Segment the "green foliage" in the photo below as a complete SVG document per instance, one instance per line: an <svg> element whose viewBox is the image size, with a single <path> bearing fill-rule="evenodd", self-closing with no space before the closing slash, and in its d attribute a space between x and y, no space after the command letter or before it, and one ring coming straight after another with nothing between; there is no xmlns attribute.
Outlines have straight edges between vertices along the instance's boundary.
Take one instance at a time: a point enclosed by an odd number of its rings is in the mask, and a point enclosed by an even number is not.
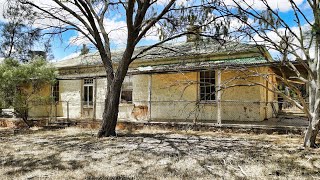
<svg viewBox="0 0 320 180"><path fill-rule="evenodd" d="M48 64L42 57L36 57L27 63L21 63L17 60L10 58L5 59L3 63L0 66L0 99L3 99L3 105L5 108L9 107L13 107L19 116L26 118L28 109L31 102L35 101L41 97L38 93L46 84L53 84L56 76L55 69Z"/></svg>
<svg viewBox="0 0 320 180"><path fill-rule="evenodd" d="M199 1L191 0L184 4L175 3L172 8L173 10L166 13L164 17L157 23L161 26L156 27L158 31L159 37L160 40L164 40L173 36L180 33L190 33L189 27L195 26L199 27L197 35L201 36L210 37L217 40L222 39L226 39L229 35L230 23L231 19L227 16L221 16L221 12L219 12L217 7L221 6L221 2L219 0L203 1ZM153 19L155 17L151 16L147 18Z"/></svg>
<svg viewBox="0 0 320 180"><path fill-rule="evenodd" d="M0 30L0 54L6 58L10 58L11 57L19 60L25 62L31 59L33 48L35 44L39 45L43 44L46 51L49 42L41 42L42 38L40 29L33 26L34 21L36 13L33 11L31 6L23 5L14 1L8 1L8 5L4 11L3 17L8 21L0 24L1 29Z"/></svg>
<svg viewBox="0 0 320 180"><path fill-rule="evenodd" d="M23 24L19 23L11 22L1 24L2 28L0 32L1 40L0 53L5 57L14 57L19 59L22 61L26 61L30 58L29 53L31 50L34 43L40 39L40 30L38 29L32 29Z"/></svg>

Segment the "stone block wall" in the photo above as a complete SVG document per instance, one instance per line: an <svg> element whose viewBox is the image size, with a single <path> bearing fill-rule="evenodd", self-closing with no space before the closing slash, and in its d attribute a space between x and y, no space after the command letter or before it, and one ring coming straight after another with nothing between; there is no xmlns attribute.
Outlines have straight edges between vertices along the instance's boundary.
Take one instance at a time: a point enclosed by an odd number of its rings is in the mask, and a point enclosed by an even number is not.
<svg viewBox="0 0 320 180"><path fill-rule="evenodd" d="M179 120L183 121L204 120L216 120L217 114L217 106L216 102L207 103L205 102L198 102L199 96L199 72L189 72L185 73L147 74L132 75L132 103L121 103L119 107L119 119L131 120L135 121L150 120L156 121L159 120ZM247 121L262 121L263 119L272 117L272 109L260 102L273 101L275 97L273 93L260 86L251 86L249 81L240 78L232 81L230 79L243 76L243 72L232 70L224 70L221 79L223 85L228 82L227 86L240 85L231 88L227 88L222 91L222 101L221 105L222 109L222 120ZM75 119L79 119L83 118L90 119L95 117L95 119L102 119L107 82L105 78L97 78L94 82L94 98L96 102L96 107L84 108L82 104L83 79L67 80L60 80L60 102L57 107L57 115L61 117L67 117L67 111L69 111L69 117ZM253 76L248 79L252 82L266 83L265 79ZM252 71L263 72L267 72L271 69L265 68L253 68ZM44 113L44 110L38 110ZM274 77L270 77L272 81Z"/></svg>

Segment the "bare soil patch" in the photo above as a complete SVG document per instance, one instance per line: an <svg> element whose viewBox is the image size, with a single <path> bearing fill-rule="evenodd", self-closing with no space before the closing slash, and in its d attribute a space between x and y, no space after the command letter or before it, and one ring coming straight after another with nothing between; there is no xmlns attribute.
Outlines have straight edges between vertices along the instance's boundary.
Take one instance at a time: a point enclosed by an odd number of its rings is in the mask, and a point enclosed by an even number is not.
<svg viewBox="0 0 320 180"><path fill-rule="evenodd" d="M119 137L97 139L95 130L75 128L70 128L52 131L38 129L26 130L17 132L7 128L0 128L0 179L133 179L320 179L320 149L301 149L302 137L298 135L280 135L228 133L222 132L208 132L204 133L192 131L181 131L177 132L146 129L133 132L120 132Z"/></svg>

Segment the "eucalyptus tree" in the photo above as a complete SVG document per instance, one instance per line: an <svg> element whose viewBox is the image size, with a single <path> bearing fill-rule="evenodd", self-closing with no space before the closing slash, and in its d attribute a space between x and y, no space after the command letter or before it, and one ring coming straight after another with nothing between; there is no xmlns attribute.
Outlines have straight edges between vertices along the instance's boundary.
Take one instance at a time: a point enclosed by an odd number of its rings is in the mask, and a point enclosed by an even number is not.
<svg viewBox="0 0 320 180"><path fill-rule="evenodd" d="M247 41L265 45L276 58L279 63L280 74L275 76L279 82L284 83L294 94L294 98L282 92L275 84L266 88L277 93L286 99L292 102L306 114L309 120L309 125L304 138L304 146L309 147L316 147L316 137L319 131L320 121L319 113L320 107L320 57L319 53L320 33L320 4L318 0L312 0L302 1L290 0L282 1L282 7L286 8L286 13L281 12L275 1L263 0L249 1L230 0L228 1L220 1L219 11L223 14L227 14L237 20L240 24L237 30L238 38L241 37L241 41ZM308 93L309 97L305 99L304 95L298 87L296 83L305 83L308 88ZM263 76L267 79L268 73Z"/></svg>
<svg viewBox="0 0 320 180"><path fill-rule="evenodd" d="M40 42L41 38L40 33L41 29L33 27L32 23L33 25L35 15L30 6L25 6L15 2L9 2L5 5L7 5L3 13L3 17L6 21L1 23L0 37L0 52L3 57L7 58L12 57L24 62L28 61L31 57L31 53L32 49L35 44L44 44Z"/></svg>
<svg viewBox="0 0 320 180"><path fill-rule="evenodd" d="M117 122L119 99L122 84L126 75L130 64L144 53L153 48L173 39L178 38L188 33L195 33L195 31L186 31L186 27L192 24L201 27L216 21L220 16L212 16L212 6L216 1L209 2L203 1L149 0L52 0L44 2L27 0L17 0L19 3L33 7L39 18L50 22L47 26L51 33L60 34L69 30L76 31L88 40L98 51L106 74L107 82L104 113L103 114L103 122L101 128L98 133L98 137L109 136L116 136L115 126ZM106 21L111 19L118 14L120 14L121 19L124 23L124 27L117 27L126 33L125 47L121 58L115 69L114 62L115 63L110 50L112 42L109 35L110 31L116 31ZM146 37L153 32L157 32L157 36L161 39L150 46L146 46L141 52L134 53L135 47Z"/></svg>

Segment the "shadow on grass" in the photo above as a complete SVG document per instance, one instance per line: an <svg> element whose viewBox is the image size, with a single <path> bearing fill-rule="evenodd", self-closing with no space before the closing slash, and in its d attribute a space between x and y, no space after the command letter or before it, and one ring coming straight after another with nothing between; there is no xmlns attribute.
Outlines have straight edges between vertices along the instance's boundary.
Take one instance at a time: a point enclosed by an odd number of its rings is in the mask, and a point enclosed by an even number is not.
<svg viewBox="0 0 320 180"><path fill-rule="evenodd" d="M120 175L118 176L88 176L83 179L87 180L134 180L134 178Z"/></svg>
<svg viewBox="0 0 320 180"><path fill-rule="evenodd" d="M150 134L146 133L132 134L121 134L116 138L107 138L97 139L89 134L58 135L54 132L42 136L40 131L33 134L27 134L15 137L3 138L7 147L10 143L10 140L16 138L16 142L22 145L28 145L20 150L18 155L13 146L11 151L0 154L0 165L12 169L6 171L5 175L9 176L23 174L37 170L45 171L50 170L67 171L80 170L85 168L91 164L113 164L115 172L117 169L129 169L134 166L139 165L134 175L102 176L94 174L87 175L84 179L129 179L152 178L153 173L158 173L162 174L164 178L175 176L182 179L202 177L204 175L215 178L225 178L226 174L236 179L245 179L256 170L245 168L257 166L265 168L264 174L271 178L284 177L288 177L292 172L307 178L313 175L319 176L319 167L317 159L319 156L317 151L284 147L273 144L271 140L259 140L247 138L205 136L164 133ZM309 156L314 157L307 161L311 164L311 168L300 162L303 160L307 160ZM64 156L75 156L75 152L80 159L75 158L63 159ZM153 163L145 164L151 157ZM44 149L44 153L37 154L36 152ZM169 161L163 164L158 162L165 160ZM159 166L158 172L154 172L154 169ZM96 153L100 155L98 158L93 156ZM121 161L116 158L122 158Z"/></svg>

